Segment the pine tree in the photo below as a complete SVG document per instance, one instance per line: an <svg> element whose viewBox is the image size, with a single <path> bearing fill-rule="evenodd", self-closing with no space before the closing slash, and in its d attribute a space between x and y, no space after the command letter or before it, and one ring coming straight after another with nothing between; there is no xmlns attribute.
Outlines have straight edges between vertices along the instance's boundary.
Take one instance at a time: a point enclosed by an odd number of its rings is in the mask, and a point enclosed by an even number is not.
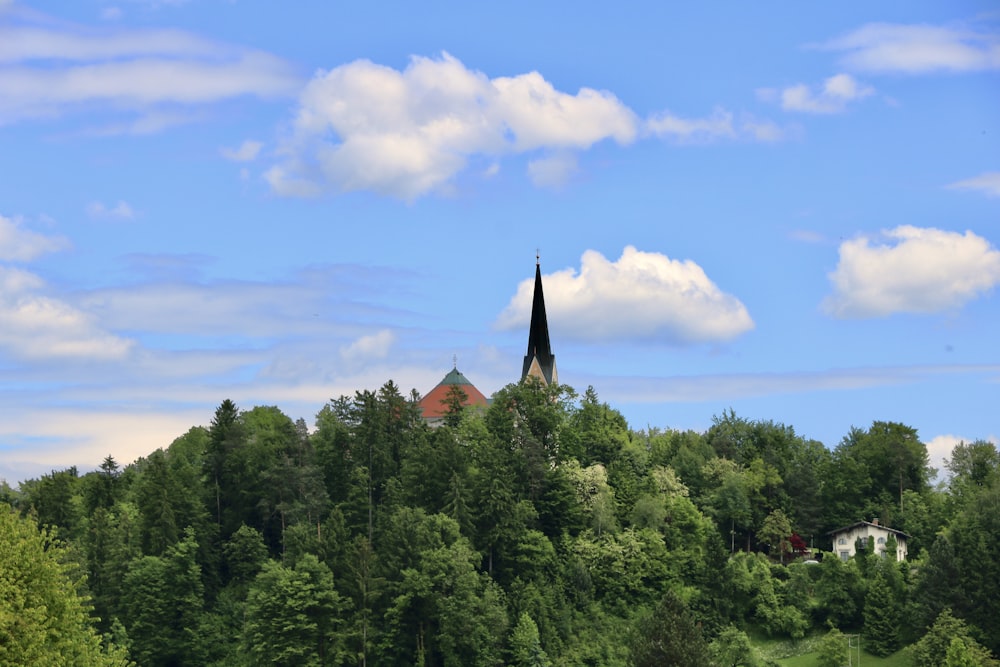
<svg viewBox="0 0 1000 667"><path fill-rule="evenodd" d="M884 657L899 649L899 635L901 623L901 611L899 602L893 592L885 569L891 566L886 560L881 560L876 564L874 576L869 585L869 589L865 599L864 616L864 633L866 649L873 654Z"/></svg>

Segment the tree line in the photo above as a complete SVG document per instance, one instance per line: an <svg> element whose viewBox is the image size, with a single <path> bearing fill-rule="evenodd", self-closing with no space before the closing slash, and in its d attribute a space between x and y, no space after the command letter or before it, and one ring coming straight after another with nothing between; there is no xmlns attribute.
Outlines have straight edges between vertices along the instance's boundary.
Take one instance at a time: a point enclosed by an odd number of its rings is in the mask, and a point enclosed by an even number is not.
<svg viewBox="0 0 1000 667"><path fill-rule="evenodd" d="M797 434L791 426L722 413L707 431L635 430L590 387L580 397L566 385L545 386L531 380L500 389L487 410L463 409L460 386L453 389L444 426L430 429L420 417L416 394L403 395L394 383L332 400L320 409L313 428L265 405L242 410L229 399L219 405L208 428L194 427L167 447L123 467L109 455L94 473L60 470L0 491L0 545L37 544L33 558L54 563L45 577L38 568L0 568L0 597L16 609L46 609L24 591L64 579L71 626L83 637L73 651L90 651L108 664L169 665L767 665L749 637L821 638L823 659L837 666L847 645L842 634L861 634L867 651L887 656L906 645L915 665L993 665L1000 643L1000 456L992 442L961 443L947 462L947 482L935 486L925 447L912 427L887 421L853 429L832 449ZM866 550L845 563L829 551L828 531L872 517L909 535L910 560L898 564ZM44 645L45 624L30 625L14 610L0 618L0 664L11 664L16 647Z"/></svg>

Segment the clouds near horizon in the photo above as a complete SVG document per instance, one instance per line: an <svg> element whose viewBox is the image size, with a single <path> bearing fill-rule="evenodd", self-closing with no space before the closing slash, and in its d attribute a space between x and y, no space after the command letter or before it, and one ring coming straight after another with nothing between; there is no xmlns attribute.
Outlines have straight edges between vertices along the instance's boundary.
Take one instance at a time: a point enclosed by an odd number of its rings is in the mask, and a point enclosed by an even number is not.
<svg viewBox="0 0 1000 667"><path fill-rule="evenodd" d="M754 328L754 323L744 305L735 297L724 292L708 278L703 269L691 260L674 260L663 254L641 251L627 245L618 261L610 261L597 251L589 250L582 255L579 272L572 268L549 274L543 278L549 325L564 338L595 342L626 339L659 341L671 344L691 344L729 341ZM526 280L519 284L516 294L497 319L496 326L501 329L524 328L530 320L534 280Z"/></svg>
<svg viewBox="0 0 1000 667"><path fill-rule="evenodd" d="M1000 252L985 239L968 230L963 234L944 230L903 225L883 232L877 238L864 235L843 242L839 248L840 257L837 267L829 276L835 292L824 301L824 308L828 314L840 318L863 318L882 317L897 313L930 314L953 310L991 290L1000 280Z"/></svg>

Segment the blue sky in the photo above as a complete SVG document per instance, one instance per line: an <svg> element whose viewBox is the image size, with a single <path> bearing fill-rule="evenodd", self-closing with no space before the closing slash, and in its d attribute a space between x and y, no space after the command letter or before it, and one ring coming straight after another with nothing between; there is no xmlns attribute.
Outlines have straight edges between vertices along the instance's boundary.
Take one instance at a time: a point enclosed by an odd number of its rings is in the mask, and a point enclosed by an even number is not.
<svg viewBox="0 0 1000 667"><path fill-rule="evenodd" d="M274 405L309 423L327 399L386 382L427 393L453 364L487 395L518 378L524 351L536 249L541 255L551 333L561 380L581 391L590 384L634 426L704 430L727 408L750 419L773 419L833 448L852 427L886 419L913 425L938 461L957 440L997 439L1000 242L1000 15L993 2L828 3L824 6L629 2L588 7L575 3L402 3L86 0L71 3L0 1L0 477L13 482L70 465L93 470L108 453L127 463L209 419L225 397L241 406Z"/></svg>

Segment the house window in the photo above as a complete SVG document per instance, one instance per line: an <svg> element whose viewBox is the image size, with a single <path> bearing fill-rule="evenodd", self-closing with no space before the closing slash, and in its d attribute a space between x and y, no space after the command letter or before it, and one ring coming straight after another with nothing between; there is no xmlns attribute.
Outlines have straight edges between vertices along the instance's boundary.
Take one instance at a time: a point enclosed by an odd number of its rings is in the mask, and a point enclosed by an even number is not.
<svg viewBox="0 0 1000 667"><path fill-rule="evenodd" d="M849 560L849 551L843 550L840 551L840 556L841 560L845 562Z"/></svg>
<svg viewBox="0 0 1000 667"><path fill-rule="evenodd" d="M881 545L885 543L885 539L884 537L880 537L877 539L877 543Z"/></svg>
<svg viewBox="0 0 1000 667"><path fill-rule="evenodd" d="M847 543L846 538L841 537L838 541L838 545L844 545Z"/></svg>

